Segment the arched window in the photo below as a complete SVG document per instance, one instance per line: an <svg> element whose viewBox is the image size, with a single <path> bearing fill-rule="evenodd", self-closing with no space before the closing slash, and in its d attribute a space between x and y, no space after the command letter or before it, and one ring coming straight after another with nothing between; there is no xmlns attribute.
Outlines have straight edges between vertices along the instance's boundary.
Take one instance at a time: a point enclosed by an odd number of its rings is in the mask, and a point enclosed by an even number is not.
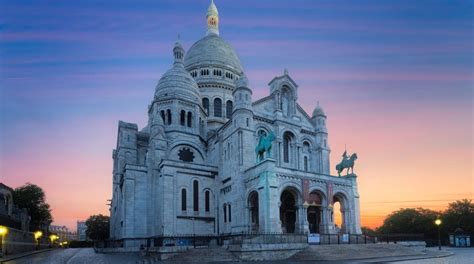
<svg viewBox="0 0 474 264"><path fill-rule="evenodd" d="M307 171L308 171L308 158L306 155L304 158L304 170Z"/></svg>
<svg viewBox="0 0 474 264"><path fill-rule="evenodd" d="M287 132L284 134L283 147L283 160L285 163L289 163L290 159L290 145L292 138L291 134Z"/></svg>
<svg viewBox="0 0 474 264"><path fill-rule="evenodd" d="M172 118L171 111L169 108L167 111L168 124L169 126L172 122Z"/></svg>
<svg viewBox="0 0 474 264"><path fill-rule="evenodd" d="M231 222L231 205L229 202L228 207L228 222Z"/></svg>
<svg viewBox="0 0 474 264"><path fill-rule="evenodd" d="M205 211L208 212L210 211L210 193L211 192L207 191L205 193Z"/></svg>
<svg viewBox="0 0 474 264"><path fill-rule="evenodd" d="M187 115L187 125L188 127L192 127L192 112L188 112Z"/></svg>
<svg viewBox="0 0 474 264"><path fill-rule="evenodd" d="M227 221L227 211L226 204L224 204L223 207L224 219L224 223L228 222Z"/></svg>
<svg viewBox="0 0 474 264"><path fill-rule="evenodd" d="M185 124L185 120L186 112L183 110L181 110L180 115L180 123L183 127Z"/></svg>
<svg viewBox="0 0 474 264"><path fill-rule="evenodd" d="M181 209L182 211L186 211L187 207L186 198L187 200L186 189L182 189L181 194Z"/></svg>
<svg viewBox="0 0 474 264"><path fill-rule="evenodd" d="M193 185L193 209L195 212L199 211L199 184L197 180L194 180Z"/></svg>
<svg viewBox="0 0 474 264"><path fill-rule="evenodd" d="M166 124L165 113L165 111L163 110L161 110L161 117L163 121L163 124Z"/></svg>
<svg viewBox="0 0 474 264"><path fill-rule="evenodd" d="M217 117L222 117L222 100L220 98L216 98L215 100L214 98L214 116Z"/></svg>
<svg viewBox="0 0 474 264"><path fill-rule="evenodd" d="M250 213L250 217L252 226L252 231L256 231L259 221L259 210L258 193L255 191L253 191L249 196L248 201Z"/></svg>
<svg viewBox="0 0 474 264"><path fill-rule="evenodd" d="M229 120L232 116L233 106L233 102L229 100L226 103L226 116Z"/></svg>
<svg viewBox="0 0 474 264"><path fill-rule="evenodd" d="M202 105L205 110L208 115L209 113L209 99L207 98L203 98L202 101Z"/></svg>

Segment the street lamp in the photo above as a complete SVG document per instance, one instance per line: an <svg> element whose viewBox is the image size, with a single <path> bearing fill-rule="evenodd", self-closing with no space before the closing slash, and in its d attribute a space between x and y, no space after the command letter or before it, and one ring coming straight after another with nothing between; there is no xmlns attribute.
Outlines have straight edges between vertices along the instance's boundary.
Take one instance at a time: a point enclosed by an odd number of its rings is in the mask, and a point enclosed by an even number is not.
<svg viewBox="0 0 474 264"><path fill-rule="evenodd" d="M54 241L58 239L59 237L57 235L53 234L51 235L49 236L51 237L49 237L51 241L51 247L55 246L54 245Z"/></svg>
<svg viewBox="0 0 474 264"><path fill-rule="evenodd" d="M0 256L3 256L3 250L4 238L5 236L8 232L8 228L4 226L0 226Z"/></svg>
<svg viewBox="0 0 474 264"><path fill-rule="evenodd" d="M37 242L36 250L37 249L38 251L40 244L40 239L43 234L42 231L36 231L35 233L34 231L34 236Z"/></svg>
<svg viewBox="0 0 474 264"><path fill-rule="evenodd" d="M441 246L440 231L440 226L442 223L441 218L440 220L439 218L434 221L434 222L438 229L438 246L439 250L441 250Z"/></svg>

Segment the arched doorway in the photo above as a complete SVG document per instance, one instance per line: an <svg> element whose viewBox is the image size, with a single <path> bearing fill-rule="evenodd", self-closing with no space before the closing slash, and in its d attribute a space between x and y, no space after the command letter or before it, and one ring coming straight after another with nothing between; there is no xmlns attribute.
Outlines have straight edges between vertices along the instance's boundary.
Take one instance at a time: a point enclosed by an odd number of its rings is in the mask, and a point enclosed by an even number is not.
<svg viewBox="0 0 474 264"><path fill-rule="evenodd" d="M338 193L334 195L333 200L333 223L335 224L336 230L340 233L346 233L346 223L348 219L346 219L346 204L347 200L345 196L340 193Z"/></svg>
<svg viewBox="0 0 474 264"><path fill-rule="evenodd" d="M259 230L259 207L258 194L256 191L252 191L249 195L248 199L248 203L250 220L250 231L253 232L258 232Z"/></svg>
<svg viewBox="0 0 474 264"><path fill-rule="evenodd" d="M307 217L309 228L310 233L320 233L320 226L322 217L321 216L322 197L318 192L314 191L309 194L308 201Z"/></svg>
<svg viewBox="0 0 474 264"><path fill-rule="evenodd" d="M280 218L280 219L282 226L282 232L285 233L295 233L296 221L297 214L296 199L296 195L289 190L284 190L281 195Z"/></svg>

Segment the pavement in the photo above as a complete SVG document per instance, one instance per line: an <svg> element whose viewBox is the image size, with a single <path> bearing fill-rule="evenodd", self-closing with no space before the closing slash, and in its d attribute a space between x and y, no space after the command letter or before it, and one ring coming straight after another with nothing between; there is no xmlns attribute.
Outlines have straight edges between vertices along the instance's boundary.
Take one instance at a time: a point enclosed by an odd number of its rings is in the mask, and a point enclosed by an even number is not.
<svg viewBox="0 0 474 264"><path fill-rule="evenodd" d="M46 251L9 260L1 260L1 263L12 264L30 264L34 263L43 264L121 264L129 263L136 264L167 263L173 262L167 262L155 261L141 257L137 254L99 254L90 248L83 248L81 249L58 249ZM426 254L413 256L400 256L382 257L352 260L323 260L319 261L311 260L296 260L274 261L240 262L238 263L257 263L261 264L272 263L299 264L318 263L385 263L408 264L465 264L474 264L474 248L446 248L441 251L433 249L427 249ZM198 258L194 263L203 263ZM220 262L208 262L214 264L230 262Z"/></svg>

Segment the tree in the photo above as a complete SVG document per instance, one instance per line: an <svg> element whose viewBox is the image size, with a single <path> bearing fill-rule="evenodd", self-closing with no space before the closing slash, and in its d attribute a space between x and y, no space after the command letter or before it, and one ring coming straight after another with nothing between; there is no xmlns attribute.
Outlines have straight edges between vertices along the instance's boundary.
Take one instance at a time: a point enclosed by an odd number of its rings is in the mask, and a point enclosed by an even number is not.
<svg viewBox="0 0 474 264"><path fill-rule="evenodd" d="M93 240L104 240L108 238L109 238L109 223L110 219L109 216L105 216L101 214L97 215L93 215L89 217L86 221L86 227L87 225L86 233L87 237L88 237Z"/></svg>
<svg viewBox="0 0 474 264"><path fill-rule="evenodd" d="M46 200L44 191L38 186L30 183L26 183L26 184L13 190L13 198L16 205L20 208L26 208L31 218L30 225L30 230L36 230L40 229L46 232L48 227L52 222L53 220L50 207Z"/></svg>
<svg viewBox="0 0 474 264"><path fill-rule="evenodd" d="M442 218L443 222L442 227L446 233L454 232L457 228L461 228L465 233L470 234L474 237L474 205L471 200L465 199L461 200L458 200L452 203L450 203L447 209L444 213Z"/></svg>
<svg viewBox="0 0 474 264"><path fill-rule="evenodd" d="M390 214L384 221L383 225L377 229L378 232L384 234L424 234L425 238L432 238L432 239L437 237L437 228L434 224L434 221L439 217L440 213L432 210L420 208L403 208Z"/></svg>
<svg viewBox="0 0 474 264"><path fill-rule="evenodd" d="M363 227L365 226L361 227L362 234L370 236L373 236L377 234L376 232L377 231L369 227Z"/></svg>

